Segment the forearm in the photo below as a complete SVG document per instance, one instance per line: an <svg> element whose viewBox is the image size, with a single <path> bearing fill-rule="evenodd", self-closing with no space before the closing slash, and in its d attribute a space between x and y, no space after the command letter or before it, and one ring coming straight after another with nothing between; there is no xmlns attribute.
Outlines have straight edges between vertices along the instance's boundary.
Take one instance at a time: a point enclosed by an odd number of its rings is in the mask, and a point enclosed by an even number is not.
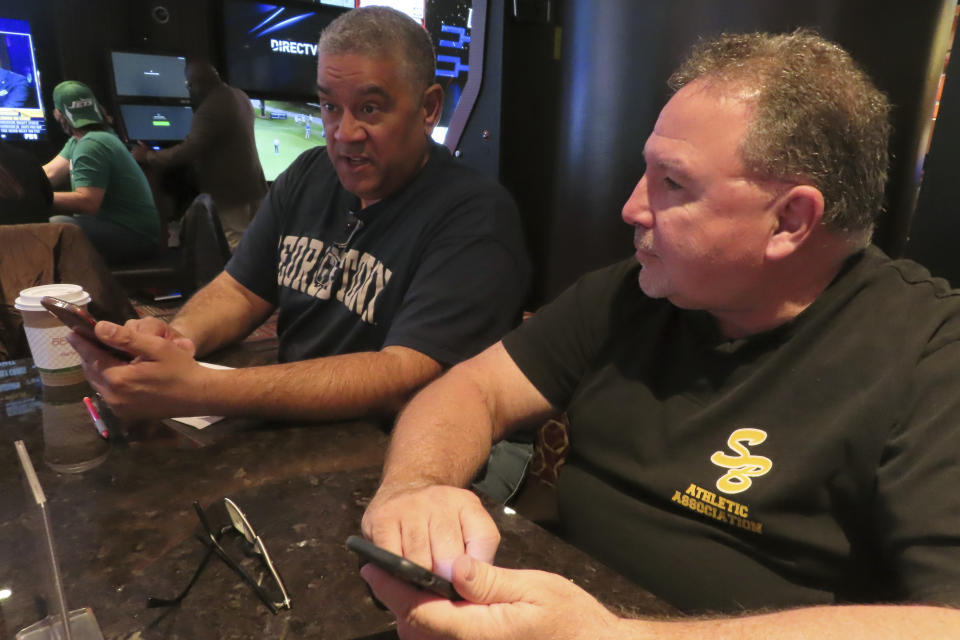
<svg viewBox="0 0 960 640"><path fill-rule="evenodd" d="M273 310L273 306L249 292L242 293L237 282L224 272L191 297L170 324L171 328L193 341L198 356L203 356L219 348L241 340L264 321Z"/></svg>
<svg viewBox="0 0 960 640"><path fill-rule="evenodd" d="M466 486L488 458L491 444L520 426L537 424L556 411L518 369L501 344L497 343L475 357L459 365L418 394L403 411L395 426L384 469L380 493L388 493L408 487L433 484Z"/></svg>
<svg viewBox="0 0 960 640"><path fill-rule="evenodd" d="M496 429L482 391L459 368L455 368L419 393L405 408L395 425L383 473L382 490L388 491L430 484L443 484L461 487L466 486L487 459Z"/></svg>
<svg viewBox="0 0 960 640"><path fill-rule="evenodd" d="M914 605L854 605L803 608L767 614L729 618L670 621L623 620L613 637L629 639L691 640L709 637L713 640L748 640L752 639L801 640L862 640L952 638L960 635L960 610L938 607Z"/></svg>
<svg viewBox="0 0 960 640"><path fill-rule="evenodd" d="M328 420L349 419L374 415L393 415L414 391L440 373L440 365L426 356L402 347L388 347L382 351L347 354L284 364L211 372L202 388L195 391L205 413L220 415L239 415L283 419Z"/></svg>
<svg viewBox="0 0 960 640"><path fill-rule="evenodd" d="M94 215L98 212L98 207L93 207L89 197L76 191L57 191L53 193L53 209L58 212L63 213L76 213L88 215Z"/></svg>
<svg viewBox="0 0 960 640"><path fill-rule="evenodd" d="M184 141L176 145L157 151L149 150L143 157L142 162L147 165L161 169L165 169L189 163L196 159L201 151L200 140L192 138L192 132Z"/></svg>
<svg viewBox="0 0 960 640"><path fill-rule="evenodd" d="M216 144L217 132L222 125L212 114L216 112L211 104L207 109L203 105L194 112L189 133L182 142L162 150L148 152L144 160L148 164L164 169L189 163L197 159L203 150L212 147Z"/></svg>

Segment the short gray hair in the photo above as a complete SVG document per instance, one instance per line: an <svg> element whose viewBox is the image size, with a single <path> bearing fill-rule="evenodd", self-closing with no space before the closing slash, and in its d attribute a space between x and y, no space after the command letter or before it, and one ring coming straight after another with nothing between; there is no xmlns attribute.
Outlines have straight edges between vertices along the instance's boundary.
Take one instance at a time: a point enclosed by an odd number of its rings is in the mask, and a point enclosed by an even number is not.
<svg viewBox="0 0 960 640"><path fill-rule="evenodd" d="M350 10L334 19L322 32L318 44L318 53L334 55L355 54L378 58L401 59L410 80L417 91L425 89L435 82L435 54L431 38L424 28L406 15L392 8L380 6L372 6Z"/></svg>
<svg viewBox="0 0 960 640"><path fill-rule="evenodd" d="M810 30L799 29L789 34L758 33L725 35L697 45L689 57L671 77L668 84L675 91L700 78L747 91L755 109L740 151L746 169L762 178L807 181L821 191L825 199L824 225L833 230L862 236L862 244L868 243L875 221L881 211L889 161L888 154L890 102L845 50Z"/></svg>

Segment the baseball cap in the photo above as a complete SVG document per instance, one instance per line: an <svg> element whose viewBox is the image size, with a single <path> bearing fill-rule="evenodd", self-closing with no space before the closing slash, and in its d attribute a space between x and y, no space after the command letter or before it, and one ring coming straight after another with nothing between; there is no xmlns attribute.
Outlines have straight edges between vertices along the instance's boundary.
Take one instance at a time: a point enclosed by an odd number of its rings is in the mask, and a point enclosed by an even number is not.
<svg viewBox="0 0 960 640"><path fill-rule="evenodd" d="M99 124L103 122L103 118L100 112L98 103L91 89L86 85L77 81L63 81L55 87L53 93L54 105L65 117L72 127L78 128L92 124Z"/></svg>

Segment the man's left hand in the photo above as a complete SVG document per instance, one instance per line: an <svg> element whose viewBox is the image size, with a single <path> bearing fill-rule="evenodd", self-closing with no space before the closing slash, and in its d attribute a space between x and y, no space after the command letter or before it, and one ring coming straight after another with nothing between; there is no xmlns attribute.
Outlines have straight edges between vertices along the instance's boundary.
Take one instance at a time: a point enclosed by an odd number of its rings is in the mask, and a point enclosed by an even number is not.
<svg viewBox="0 0 960 640"><path fill-rule="evenodd" d="M540 571L512 570L498 568L464 555L455 560L453 571L453 585L466 601L454 602L428 594L396 579L371 564L364 566L360 572L376 595L397 616L399 636L406 640L425 640L439 638L459 638L475 640L581 640L617 637L618 618L587 593L561 576Z"/></svg>

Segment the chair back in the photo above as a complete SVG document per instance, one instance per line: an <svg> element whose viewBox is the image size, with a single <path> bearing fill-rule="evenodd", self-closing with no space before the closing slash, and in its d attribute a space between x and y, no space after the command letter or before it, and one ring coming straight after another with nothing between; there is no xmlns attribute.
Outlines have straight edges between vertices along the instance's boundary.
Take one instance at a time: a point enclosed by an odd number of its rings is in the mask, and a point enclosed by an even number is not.
<svg viewBox="0 0 960 640"><path fill-rule="evenodd" d="M181 235L180 244L182 253L184 274L189 290L194 292L209 282L221 272L229 259L231 254L222 226L213 201L209 194L201 193L193 201L185 213L181 225Z"/></svg>
<svg viewBox="0 0 960 640"><path fill-rule="evenodd" d="M14 302L21 289L44 284L67 283L82 285L92 298L89 310L94 317L119 323L137 316L123 289L81 229L76 224L38 223L18 225L0 225L0 360L21 358L29 355L20 313L14 308Z"/></svg>

